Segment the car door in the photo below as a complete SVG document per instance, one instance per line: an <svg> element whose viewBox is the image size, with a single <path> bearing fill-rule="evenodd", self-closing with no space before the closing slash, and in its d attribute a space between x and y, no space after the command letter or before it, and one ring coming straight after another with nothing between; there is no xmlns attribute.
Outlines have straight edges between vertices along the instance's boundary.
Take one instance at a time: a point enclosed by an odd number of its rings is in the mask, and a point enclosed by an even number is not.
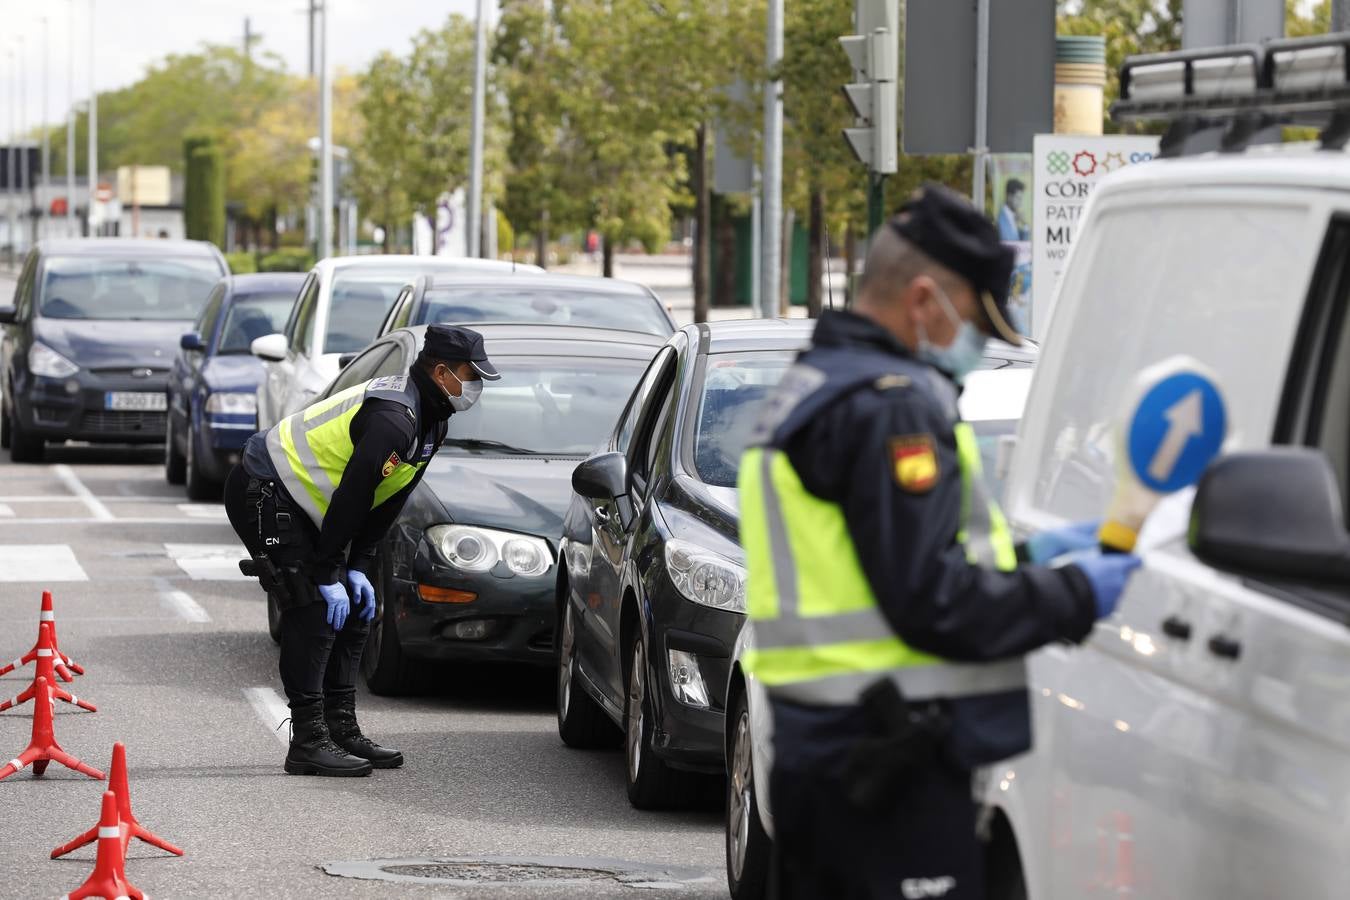
<svg viewBox="0 0 1350 900"><path fill-rule="evenodd" d="M175 358L168 385L168 413L170 420L170 433L183 437L188 435L190 427L190 409L192 400L201 385L201 369L207 357L206 350L180 350ZM224 306L224 299L227 291L225 282L221 282L213 288L192 329L200 338L205 348L210 349Z"/></svg>
<svg viewBox="0 0 1350 900"><path fill-rule="evenodd" d="M297 408L295 401L296 385L300 378L300 370L304 366L314 334L314 323L320 290L320 276L316 273L310 275L298 296L297 304L288 323L286 333L288 345L286 358L279 362L268 365L267 378L270 420L273 424Z"/></svg>
<svg viewBox="0 0 1350 900"><path fill-rule="evenodd" d="M578 627L582 634L577 646L577 658L591 679L617 708L622 704L623 688L620 639L620 618L623 600L625 553L635 521L631 496L615 500L587 501L592 533L592 550L585 604ZM675 350L667 345L658 353L640 381L619 424L609 450L630 454L663 397L660 393L674 368Z"/></svg>

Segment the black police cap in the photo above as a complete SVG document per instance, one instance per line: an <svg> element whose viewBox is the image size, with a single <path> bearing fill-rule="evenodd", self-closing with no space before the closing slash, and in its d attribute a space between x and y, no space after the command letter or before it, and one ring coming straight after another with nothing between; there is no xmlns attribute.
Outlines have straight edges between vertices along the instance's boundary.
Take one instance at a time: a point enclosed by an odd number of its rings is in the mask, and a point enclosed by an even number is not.
<svg viewBox="0 0 1350 900"><path fill-rule="evenodd" d="M431 324L427 328L421 353L423 358L430 361L450 363L468 361L485 380L497 380L501 376L487 356L482 335L472 329L442 324Z"/></svg>
<svg viewBox="0 0 1350 900"><path fill-rule="evenodd" d="M1015 262L1015 251L1002 243L995 225L962 196L941 185L929 184L918 190L889 223L895 232L934 260L967 280L981 301L984 313L997 336L1014 345L1021 344L1021 337L1011 325L1008 310L1008 299Z"/></svg>

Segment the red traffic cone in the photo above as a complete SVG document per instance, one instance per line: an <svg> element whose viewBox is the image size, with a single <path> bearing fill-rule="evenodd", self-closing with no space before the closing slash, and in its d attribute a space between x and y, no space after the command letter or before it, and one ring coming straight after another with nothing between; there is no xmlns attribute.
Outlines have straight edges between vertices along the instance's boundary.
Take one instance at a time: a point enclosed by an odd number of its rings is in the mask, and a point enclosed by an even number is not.
<svg viewBox="0 0 1350 900"><path fill-rule="evenodd" d="M122 838L126 825L119 822L116 796L111 790L103 793L100 821L97 830L98 847L94 870L90 877L76 890L65 896L64 900L80 900L84 898L105 898L109 900L127 898L143 900L144 895L126 880L124 846Z"/></svg>
<svg viewBox="0 0 1350 900"><path fill-rule="evenodd" d="M40 656L39 650L48 649L56 656L56 671L65 682L72 682L75 674L85 675L85 670L60 652L56 636L52 595L48 590L43 592L38 641L27 654L0 668L0 675L4 675L32 662Z"/></svg>
<svg viewBox="0 0 1350 900"><path fill-rule="evenodd" d="M184 856L184 851L158 837L139 824L131 810L125 745L118 741L114 744L108 789L117 797L118 816L121 823L123 844L122 853L124 859L131 839L134 837L177 856ZM56 859L98 839L99 826L95 826L70 842L52 851L51 858Z"/></svg>
<svg viewBox="0 0 1350 900"><path fill-rule="evenodd" d="M97 712L96 707L86 701L81 700L59 686L56 680L56 651L50 648L52 623L42 622L40 628L39 648L35 648L36 672L35 681L23 692L13 699L0 702L0 713L33 699L38 679L47 679L53 698L78 706L91 712Z"/></svg>
<svg viewBox="0 0 1350 900"><path fill-rule="evenodd" d="M56 761L67 767L99 780L105 779L103 773L87 765L64 751L56 741L54 734L54 703L50 685L45 677L39 676L34 685L34 710L31 743L19 756L0 768L0 781L32 764L34 775L41 776L45 771L49 761Z"/></svg>

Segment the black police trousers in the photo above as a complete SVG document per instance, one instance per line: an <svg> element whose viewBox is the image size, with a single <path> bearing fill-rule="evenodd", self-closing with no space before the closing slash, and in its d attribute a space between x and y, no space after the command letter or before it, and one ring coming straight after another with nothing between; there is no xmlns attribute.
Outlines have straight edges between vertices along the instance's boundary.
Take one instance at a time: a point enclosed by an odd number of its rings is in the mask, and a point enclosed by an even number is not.
<svg viewBox="0 0 1350 900"><path fill-rule="evenodd" d="M354 606L342 630L337 632L327 623L327 606L306 574L315 554L319 532L299 508L290 509L290 528L278 535L281 545L264 548L260 535L257 502L248 498L249 475L237 465L227 478L224 489L224 503L229 520L250 554L256 557L265 552L278 567L298 570L286 579L293 594L290 604L282 607L279 669L282 682L291 710L322 702L325 696L331 698L354 694L362 655L369 631L369 623L361 620ZM276 503L266 496L262 499L263 535L275 535Z"/></svg>
<svg viewBox="0 0 1350 900"><path fill-rule="evenodd" d="M826 767L785 771L775 764L770 776L770 795L775 833L769 895L774 900L862 900L938 898L942 900L985 900L981 843L976 834L977 809L973 799L970 772L960 772L939 760L911 772L895 802L878 811L863 811L851 804L843 778Z"/></svg>

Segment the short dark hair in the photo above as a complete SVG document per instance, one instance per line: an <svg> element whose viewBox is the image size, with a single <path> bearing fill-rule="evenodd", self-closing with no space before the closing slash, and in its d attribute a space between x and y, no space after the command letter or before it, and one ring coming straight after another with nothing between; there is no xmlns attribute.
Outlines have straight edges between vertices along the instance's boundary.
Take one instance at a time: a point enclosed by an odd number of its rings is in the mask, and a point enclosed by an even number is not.
<svg viewBox="0 0 1350 900"><path fill-rule="evenodd" d="M1005 198L1008 194L1015 193L1021 193L1025 191L1025 184L1019 178L1010 178L1007 182L1005 188Z"/></svg>

